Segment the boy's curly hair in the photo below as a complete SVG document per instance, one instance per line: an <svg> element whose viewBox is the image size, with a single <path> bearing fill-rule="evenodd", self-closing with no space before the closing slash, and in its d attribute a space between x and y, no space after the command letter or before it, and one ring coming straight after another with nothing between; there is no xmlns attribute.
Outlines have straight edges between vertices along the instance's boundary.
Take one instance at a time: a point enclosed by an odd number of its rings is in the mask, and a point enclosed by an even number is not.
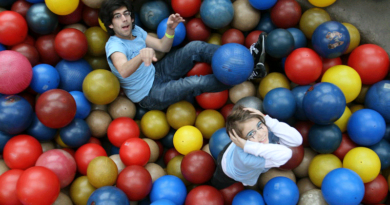
<svg viewBox="0 0 390 205"><path fill-rule="evenodd" d="M131 14L131 19L134 19L135 15L134 16L132 1L130 0L105 0L104 2L103 0L99 13L99 17L102 22L107 30L108 34L111 36L115 35L115 32L110 28L109 27L112 23L113 16L113 12L118 9L122 7L126 7L129 12L130 10ZM135 24L133 21L133 29Z"/></svg>
<svg viewBox="0 0 390 205"><path fill-rule="evenodd" d="M251 119L255 118L260 120L264 125L266 125L264 117L258 114L256 114L247 110L244 110L244 107L241 105L239 105L234 107L234 108L228 116L226 122L226 129L228 133L232 132L234 129L238 136L246 140L246 138L244 137L240 127L239 124L243 123L248 120Z"/></svg>

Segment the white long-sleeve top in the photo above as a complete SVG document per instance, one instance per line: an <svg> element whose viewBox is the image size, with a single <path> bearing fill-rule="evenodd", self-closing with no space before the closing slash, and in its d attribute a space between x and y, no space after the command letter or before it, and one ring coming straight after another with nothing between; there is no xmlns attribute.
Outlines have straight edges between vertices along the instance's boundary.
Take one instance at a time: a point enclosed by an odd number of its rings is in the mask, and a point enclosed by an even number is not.
<svg viewBox="0 0 390 205"><path fill-rule="evenodd" d="M285 123L272 118L267 115L264 119L269 130L269 144L265 144L256 142L246 141L244 149L242 149L233 143L228 147L224 154L221 162L222 168L225 174L234 180L242 182L245 185L252 185L256 184L257 180L261 173L267 172L269 168L279 167L287 162L292 157L292 151L287 147L295 147L302 144L302 135L294 128Z"/></svg>

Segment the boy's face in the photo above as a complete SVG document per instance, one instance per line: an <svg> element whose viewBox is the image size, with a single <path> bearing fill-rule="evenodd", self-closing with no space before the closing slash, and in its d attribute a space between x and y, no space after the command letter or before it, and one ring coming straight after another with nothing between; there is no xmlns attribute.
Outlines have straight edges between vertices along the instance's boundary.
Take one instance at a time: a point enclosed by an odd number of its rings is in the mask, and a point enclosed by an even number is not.
<svg viewBox="0 0 390 205"><path fill-rule="evenodd" d="M132 25L134 20L132 19L131 18L131 12L126 9L128 8L124 7L121 7L113 12L113 16L112 23L109 27L114 30L116 36L123 38L132 39Z"/></svg>
<svg viewBox="0 0 390 205"><path fill-rule="evenodd" d="M260 143L267 144L269 143L268 134L268 129L266 125L262 123L259 119L255 118L252 118L244 122L242 122L239 126L241 127L243 136L242 137L247 140L254 142L258 142Z"/></svg>

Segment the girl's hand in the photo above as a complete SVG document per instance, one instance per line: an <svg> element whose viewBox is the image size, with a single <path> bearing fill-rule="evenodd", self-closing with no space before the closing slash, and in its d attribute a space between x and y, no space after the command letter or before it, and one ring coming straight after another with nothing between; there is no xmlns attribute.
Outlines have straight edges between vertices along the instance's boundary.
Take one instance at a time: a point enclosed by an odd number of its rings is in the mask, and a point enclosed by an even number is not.
<svg viewBox="0 0 390 205"><path fill-rule="evenodd" d="M229 133L230 138L233 143L237 145L236 146L240 147L240 148L244 149L244 145L245 147L246 140L243 139L239 137L236 133L234 129L233 128L232 132Z"/></svg>
<svg viewBox="0 0 390 205"><path fill-rule="evenodd" d="M266 117L265 116L262 112L258 110L253 108L246 107L242 109L245 110L246 110L251 112L257 114L261 115L262 117Z"/></svg>
<svg viewBox="0 0 390 205"><path fill-rule="evenodd" d="M185 20L180 16L181 15L177 13L175 14L171 14L168 19L167 22L167 28L174 30L180 22L184 22Z"/></svg>

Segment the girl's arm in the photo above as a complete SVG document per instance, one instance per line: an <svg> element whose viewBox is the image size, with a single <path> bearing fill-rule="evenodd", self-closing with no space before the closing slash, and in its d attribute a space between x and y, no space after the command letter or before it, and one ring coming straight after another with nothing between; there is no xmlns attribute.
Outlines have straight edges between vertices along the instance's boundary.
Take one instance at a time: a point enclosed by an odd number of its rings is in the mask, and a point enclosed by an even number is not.
<svg viewBox="0 0 390 205"><path fill-rule="evenodd" d="M303 140L301 134L294 128L283 122L280 122L276 119L274 119L267 115L264 118L266 122L266 124L270 130L272 132L278 137L280 138L279 142L281 143L279 144L285 145L289 147L296 147L301 145Z"/></svg>
<svg viewBox="0 0 390 205"><path fill-rule="evenodd" d="M266 160L265 164L265 168L280 167L280 166L285 164L292 156L292 150L289 148L283 145L275 144L264 144L256 142L246 141L243 151L247 153L256 156L262 157Z"/></svg>

